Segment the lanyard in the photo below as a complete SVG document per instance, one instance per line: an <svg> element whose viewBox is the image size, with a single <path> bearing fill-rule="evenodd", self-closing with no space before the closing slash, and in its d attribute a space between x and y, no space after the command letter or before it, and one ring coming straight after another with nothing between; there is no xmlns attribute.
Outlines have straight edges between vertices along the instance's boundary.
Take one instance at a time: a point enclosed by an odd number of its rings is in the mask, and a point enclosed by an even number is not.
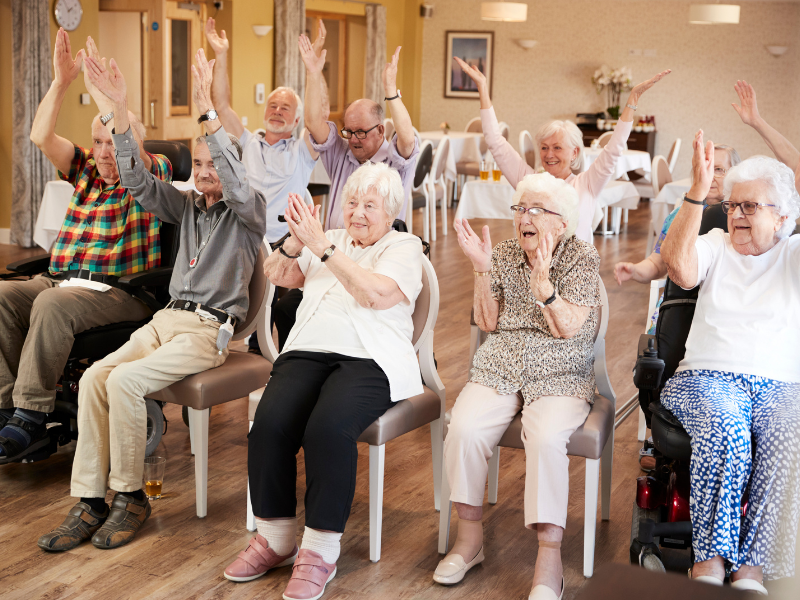
<svg viewBox="0 0 800 600"><path fill-rule="evenodd" d="M222 211L220 211L220 215L215 222L213 222L207 235L204 242L200 245L199 232L199 226L196 230L196 253L189 263L189 267L192 268L196 267L202 252L207 246L211 236L222 217ZM202 211L201 213L201 219L202 217Z"/></svg>

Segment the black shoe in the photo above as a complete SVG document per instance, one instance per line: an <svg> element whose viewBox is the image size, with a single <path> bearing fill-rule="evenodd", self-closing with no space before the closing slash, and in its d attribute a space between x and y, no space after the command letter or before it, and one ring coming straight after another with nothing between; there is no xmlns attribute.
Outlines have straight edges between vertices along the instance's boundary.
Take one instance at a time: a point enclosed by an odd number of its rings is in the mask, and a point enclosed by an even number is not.
<svg viewBox="0 0 800 600"><path fill-rule="evenodd" d="M62 524L54 530L40 537L37 545L44 550L51 552L59 552L72 549L90 538L101 526L109 515L109 510L107 506L104 513L97 512L84 502L78 502L69 512L67 517Z"/></svg>
<svg viewBox="0 0 800 600"><path fill-rule="evenodd" d="M101 549L111 549L119 547L132 541L138 531L151 514L151 506L146 495L140 500L126 493L116 492L111 505L111 509L108 517L100 528L93 535L91 541L94 546Z"/></svg>
<svg viewBox="0 0 800 600"><path fill-rule="evenodd" d="M19 418L15 416L8 419L5 426L13 426L22 429L30 436L31 440L27 446L23 446L18 440L11 438L0 437L0 445L5 453L0 458L0 465L17 461L47 446L50 442L45 421L40 424L33 423Z"/></svg>

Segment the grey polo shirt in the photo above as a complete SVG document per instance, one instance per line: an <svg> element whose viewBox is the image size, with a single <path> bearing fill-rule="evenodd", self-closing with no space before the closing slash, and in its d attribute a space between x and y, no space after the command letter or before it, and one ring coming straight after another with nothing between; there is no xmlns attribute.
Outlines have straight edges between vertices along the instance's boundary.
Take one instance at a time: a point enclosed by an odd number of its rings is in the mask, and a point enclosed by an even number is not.
<svg viewBox="0 0 800 600"><path fill-rule="evenodd" d="M180 247L173 270L169 290L172 299L191 301L225 311L240 320L245 319L248 308L248 288L262 240L266 231L266 202L264 196L249 185L243 164L223 127L214 134L205 136L211 156L223 188L223 199L207 209L205 196L193 190L181 191L153 176L146 168L140 157L138 145L130 129L125 134L112 134L121 183L142 207L166 222L180 225ZM189 263L198 256L194 268Z"/></svg>

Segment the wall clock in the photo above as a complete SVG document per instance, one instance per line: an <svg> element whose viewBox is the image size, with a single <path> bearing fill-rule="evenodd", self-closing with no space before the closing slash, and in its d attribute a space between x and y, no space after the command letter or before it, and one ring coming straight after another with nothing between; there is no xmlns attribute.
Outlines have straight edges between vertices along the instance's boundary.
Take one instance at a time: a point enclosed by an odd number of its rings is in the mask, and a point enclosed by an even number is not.
<svg viewBox="0 0 800 600"><path fill-rule="evenodd" d="M58 0L55 5L54 13L57 24L68 31L74 31L79 25L82 18L82 8L80 0Z"/></svg>

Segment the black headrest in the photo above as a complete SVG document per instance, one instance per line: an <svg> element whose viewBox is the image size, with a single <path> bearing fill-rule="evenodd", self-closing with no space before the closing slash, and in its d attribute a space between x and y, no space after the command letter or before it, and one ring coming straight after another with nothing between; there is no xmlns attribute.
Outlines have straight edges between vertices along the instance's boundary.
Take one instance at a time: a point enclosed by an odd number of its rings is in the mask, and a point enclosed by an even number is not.
<svg viewBox="0 0 800 600"><path fill-rule="evenodd" d="M415 188L419 187L422 183L425 176L431 171L433 156L433 149L431 144L424 144L424 145L417 159L417 163L415 172L414 183Z"/></svg>
<svg viewBox="0 0 800 600"><path fill-rule="evenodd" d="M192 157L190 149L182 143L177 141L155 140L145 140L144 145L144 149L151 154L158 154L166 156L173 167L173 181L188 181L192 175Z"/></svg>
<svg viewBox="0 0 800 600"><path fill-rule="evenodd" d="M711 231L712 229L719 228L726 232L728 231L728 225L727 216L722 209L721 204L717 204L707 208L703 214L699 235L703 235Z"/></svg>

